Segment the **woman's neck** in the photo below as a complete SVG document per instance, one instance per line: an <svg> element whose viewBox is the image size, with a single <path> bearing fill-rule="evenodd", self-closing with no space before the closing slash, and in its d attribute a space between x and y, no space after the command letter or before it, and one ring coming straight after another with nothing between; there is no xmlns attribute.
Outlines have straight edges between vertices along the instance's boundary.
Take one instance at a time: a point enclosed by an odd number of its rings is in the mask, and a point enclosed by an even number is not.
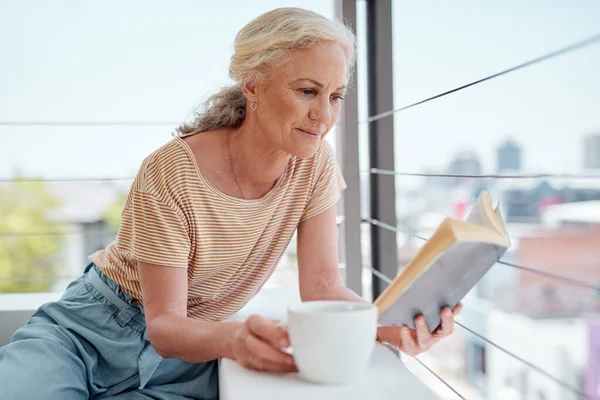
<svg viewBox="0 0 600 400"><path fill-rule="evenodd" d="M260 137L262 133L250 123L244 123L240 128L228 130L225 140L231 155L230 161L235 172L235 176L242 186L255 186L260 187L266 185L271 185L283 174L290 159L291 155L277 148L269 143L264 136Z"/></svg>

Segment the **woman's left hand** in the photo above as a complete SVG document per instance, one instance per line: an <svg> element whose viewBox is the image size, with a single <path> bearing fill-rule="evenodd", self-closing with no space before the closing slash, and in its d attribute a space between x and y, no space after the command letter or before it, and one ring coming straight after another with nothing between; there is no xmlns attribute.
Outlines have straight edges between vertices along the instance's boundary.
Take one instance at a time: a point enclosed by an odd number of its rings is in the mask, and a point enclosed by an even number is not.
<svg viewBox="0 0 600 400"><path fill-rule="evenodd" d="M452 311L449 307L445 307L440 313L442 322L440 326L431 333L426 324L425 318L421 315L415 318L415 323L416 329L412 329L407 326L385 326L379 327L377 333L380 340L409 355L414 356L427 351L442 338L449 336L454 331L454 317L462 310L462 305L460 302Z"/></svg>

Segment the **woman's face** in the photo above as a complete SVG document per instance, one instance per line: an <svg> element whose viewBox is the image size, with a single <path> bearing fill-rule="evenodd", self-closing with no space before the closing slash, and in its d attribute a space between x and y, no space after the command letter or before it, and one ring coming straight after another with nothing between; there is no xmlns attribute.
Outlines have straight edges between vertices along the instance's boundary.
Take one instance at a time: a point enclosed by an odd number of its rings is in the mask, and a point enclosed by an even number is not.
<svg viewBox="0 0 600 400"><path fill-rule="evenodd" d="M340 112L346 85L346 72L347 64L344 50L341 45L333 43L324 43L312 49L296 51L288 61L271 73L268 81L256 84L253 93L248 93L249 105L254 97L257 104L256 110L248 109L247 113L255 113L258 127L274 147L298 158L310 158L315 154L321 142L336 122Z"/></svg>

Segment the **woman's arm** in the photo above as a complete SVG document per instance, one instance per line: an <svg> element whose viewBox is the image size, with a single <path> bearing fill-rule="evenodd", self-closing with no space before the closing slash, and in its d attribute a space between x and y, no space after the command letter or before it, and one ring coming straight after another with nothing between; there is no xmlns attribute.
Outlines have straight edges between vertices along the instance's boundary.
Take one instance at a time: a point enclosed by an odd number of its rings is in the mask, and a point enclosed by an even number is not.
<svg viewBox="0 0 600 400"><path fill-rule="evenodd" d="M280 351L280 347L288 347L289 343L287 332L272 321L268 321L260 316L253 316L244 322L210 322L197 320L187 317L187 270L183 268L174 268L143 263L139 263L140 280L144 301L144 308L149 339L158 354L165 358L175 358L188 362L204 362L224 357L236 360L247 368L272 371L296 371L292 356Z"/></svg>
<svg viewBox="0 0 600 400"><path fill-rule="evenodd" d="M364 301L364 299L343 284L339 270L338 251L338 236L336 218L336 209L333 205L327 210L301 223L298 228L298 254L300 294L303 301L328 299L329 300L347 300Z"/></svg>
<svg viewBox="0 0 600 400"><path fill-rule="evenodd" d="M335 300L366 301L343 284L339 271L338 260L338 237L336 221L336 208L333 206L324 212L302 222L298 228L298 254L300 293L303 301L312 300ZM442 338L451 334L453 330L453 317L460 312L460 303L453 311L446 307L441 312L442 326L431 334L425 323L425 319L422 315L415 319L416 331L407 327L387 326L378 328L378 337L383 341L410 355L415 355L428 350L431 346Z"/></svg>
<svg viewBox="0 0 600 400"><path fill-rule="evenodd" d="M222 338L231 338L236 329L242 324L238 322L218 323L195 320L187 317L187 270L183 268L173 268L144 263L139 263L140 282L142 289L145 315L149 339L158 354L165 358L177 358L190 362L201 362L223 357L232 358L230 347Z"/></svg>

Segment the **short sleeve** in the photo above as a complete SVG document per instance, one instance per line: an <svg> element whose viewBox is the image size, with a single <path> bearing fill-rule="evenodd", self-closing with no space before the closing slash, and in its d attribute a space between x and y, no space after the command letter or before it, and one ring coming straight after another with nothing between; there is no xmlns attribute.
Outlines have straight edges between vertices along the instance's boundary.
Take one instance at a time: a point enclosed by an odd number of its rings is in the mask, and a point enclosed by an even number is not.
<svg viewBox="0 0 600 400"><path fill-rule="evenodd" d="M308 203L301 218L300 222L304 221L325 211L338 202L342 191L346 188L346 184L337 161L329 144L324 142L319 151L317 158L317 173Z"/></svg>
<svg viewBox="0 0 600 400"><path fill-rule="evenodd" d="M153 195L144 191L134 190L124 211L121 232L129 237L127 241L135 259L142 262L173 267L187 267L190 250L190 238L184 221L173 208Z"/></svg>

